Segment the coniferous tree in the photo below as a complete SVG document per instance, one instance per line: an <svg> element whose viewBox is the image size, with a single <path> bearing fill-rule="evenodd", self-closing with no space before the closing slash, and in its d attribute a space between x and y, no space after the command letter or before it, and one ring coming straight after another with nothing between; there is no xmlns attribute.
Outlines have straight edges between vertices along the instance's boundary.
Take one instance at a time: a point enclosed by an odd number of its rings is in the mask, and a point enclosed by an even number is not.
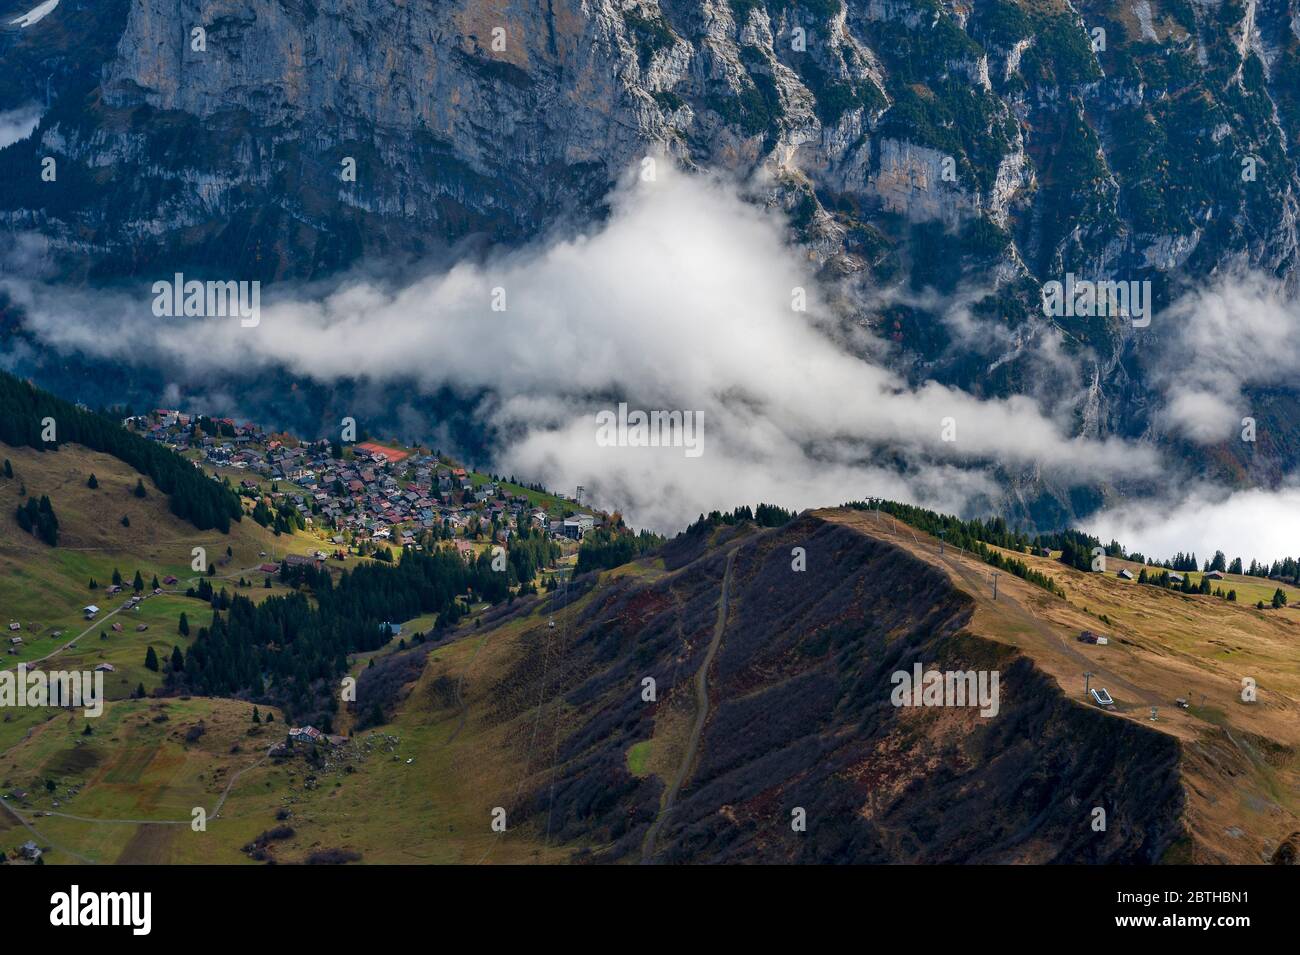
<svg viewBox="0 0 1300 955"><path fill-rule="evenodd" d="M88 488L93 489L97 489L99 485L95 474L91 473L87 482Z"/></svg>
<svg viewBox="0 0 1300 955"><path fill-rule="evenodd" d="M154 649L151 644L147 649L144 663L145 667L151 671L156 672L159 670L159 662Z"/></svg>

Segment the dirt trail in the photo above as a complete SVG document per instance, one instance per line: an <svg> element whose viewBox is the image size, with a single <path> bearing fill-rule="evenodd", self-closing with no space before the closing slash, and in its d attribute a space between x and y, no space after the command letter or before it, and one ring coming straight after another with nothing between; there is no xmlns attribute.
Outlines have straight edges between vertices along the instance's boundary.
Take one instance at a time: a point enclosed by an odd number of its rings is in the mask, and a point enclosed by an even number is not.
<svg viewBox="0 0 1300 955"><path fill-rule="evenodd" d="M728 612L728 595L735 552L734 548L728 555L720 590L718 613L713 635L704 659L695 676L696 715L687 748L677 773L668 790L663 808L647 833L642 849L642 864L651 863L655 852L655 843L659 832L671 812L677 796L688 776L696 757L703 730L709 714L709 702L707 685L708 671L719 647L725 629Z"/></svg>

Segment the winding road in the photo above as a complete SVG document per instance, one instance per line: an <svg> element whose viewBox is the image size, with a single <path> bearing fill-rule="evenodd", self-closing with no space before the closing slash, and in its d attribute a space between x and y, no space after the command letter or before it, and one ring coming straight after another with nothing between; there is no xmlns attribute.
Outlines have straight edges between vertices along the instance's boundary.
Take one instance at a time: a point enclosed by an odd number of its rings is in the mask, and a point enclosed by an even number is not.
<svg viewBox="0 0 1300 955"><path fill-rule="evenodd" d="M709 713L709 700L707 684L708 672L720 645L727 621L729 602L728 594L735 554L734 548L728 555L720 590L718 612L713 635L703 661L696 673L695 682L696 714L686 752L675 776L667 792L663 808L647 833L642 848L641 864L650 864L653 860L656 840L673 807L679 792L688 777L697 754L702 735Z"/></svg>

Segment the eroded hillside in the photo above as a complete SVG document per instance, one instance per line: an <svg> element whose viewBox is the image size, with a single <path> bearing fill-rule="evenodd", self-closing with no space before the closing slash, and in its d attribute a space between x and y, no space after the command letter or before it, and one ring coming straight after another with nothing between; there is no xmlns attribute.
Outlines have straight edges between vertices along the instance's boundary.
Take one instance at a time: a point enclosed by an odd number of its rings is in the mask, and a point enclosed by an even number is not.
<svg viewBox="0 0 1300 955"><path fill-rule="evenodd" d="M1078 704L1022 650L978 632L978 601L938 570L892 543L817 516L805 516L777 531L727 528L678 539L653 563L622 567L582 594L572 591L568 610L521 607L512 619L461 642L475 651L437 650L398 724L437 723L495 745L490 774L461 761L459 768L487 782L482 812L501 804L511 822L498 844L573 847L575 861L738 862L1155 862L1189 850L1179 742L1167 733ZM891 702L891 674L920 662L927 668L999 671L1001 704L995 717L967 707L897 708ZM803 548L807 570L793 570L793 548ZM1106 810L1106 831L1093 830L1096 806ZM655 701L646 700L645 678L655 679ZM802 808L806 832L791 825Z"/></svg>

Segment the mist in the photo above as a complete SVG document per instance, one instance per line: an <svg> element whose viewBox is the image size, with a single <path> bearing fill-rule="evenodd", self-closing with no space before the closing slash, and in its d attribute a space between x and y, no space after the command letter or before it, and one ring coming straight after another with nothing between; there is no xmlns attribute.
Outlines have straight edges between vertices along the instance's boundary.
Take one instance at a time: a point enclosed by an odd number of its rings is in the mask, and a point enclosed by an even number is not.
<svg viewBox="0 0 1300 955"><path fill-rule="evenodd" d="M1202 563L1221 549L1230 561L1239 556L1247 566L1253 558L1268 562L1300 554L1300 486L1273 490L1254 489L1228 492L1206 487L1192 489L1182 501L1134 501L1097 513L1084 522L1084 529L1106 543L1113 539L1149 558L1168 559L1178 552L1194 553Z"/></svg>
<svg viewBox="0 0 1300 955"><path fill-rule="evenodd" d="M479 400L474 414L500 437L492 467L563 490L583 484L596 505L618 508L636 525L675 530L702 512L762 500L796 509L879 495L958 513L995 508L1006 493L994 467L1069 484L1150 479L1168 471L1149 443L1073 437L1069 406L1048 407L1027 396L987 399L932 382L913 387L877 361L851 352L807 259L788 244L783 216L746 201L738 184L680 172L661 161L654 182L629 175L611 197L611 216L597 226L440 270L403 285L357 276L324 293L266 286L257 327L242 327L238 318L156 318L150 279L136 289L79 291L11 279L2 285L27 314L27 325L47 347L161 368L182 394L216 387L230 370L270 373L278 368L323 384L354 379L391 391L394 406L409 388L429 393L444 386ZM641 410L693 411L702 421L705 452L687 458L680 448L598 446L595 415L622 402ZM971 327L965 300L957 300L943 318L956 330ZM1059 370L1064 358L1044 348Z"/></svg>

